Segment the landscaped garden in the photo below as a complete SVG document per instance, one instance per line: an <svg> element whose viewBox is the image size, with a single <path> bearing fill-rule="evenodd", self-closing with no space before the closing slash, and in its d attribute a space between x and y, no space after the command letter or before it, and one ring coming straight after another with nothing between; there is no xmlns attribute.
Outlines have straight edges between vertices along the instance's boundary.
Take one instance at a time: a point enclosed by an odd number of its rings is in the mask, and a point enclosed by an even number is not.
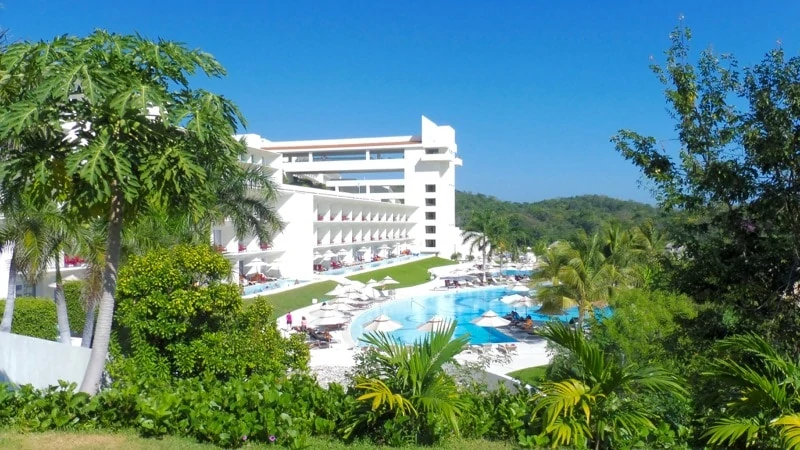
<svg viewBox="0 0 800 450"><path fill-rule="evenodd" d="M366 282L371 279L380 280L388 276L392 277L398 284L389 285L387 288L396 289L413 286L430 281L429 269L448 265L457 264L454 261L438 257L432 257L392 267L384 268L372 271L349 276L346 278L362 282Z"/></svg>

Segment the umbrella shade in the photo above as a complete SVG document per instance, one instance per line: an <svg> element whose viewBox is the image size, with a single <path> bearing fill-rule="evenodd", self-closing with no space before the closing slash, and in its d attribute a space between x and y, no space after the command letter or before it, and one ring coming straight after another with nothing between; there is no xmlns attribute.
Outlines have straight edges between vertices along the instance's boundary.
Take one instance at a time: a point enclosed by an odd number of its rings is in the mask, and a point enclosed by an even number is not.
<svg viewBox="0 0 800 450"><path fill-rule="evenodd" d="M501 298L500 300L504 303L513 305L522 306L532 306L536 303L529 297L517 294L513 294Z"/></svg>
<svg viewBox="0 0 800 450"><path fill-rule="evenodd" d="M323 259L330 259L336 256L332 251L328 250L323 255Z"/></svg>
<svg viewBox="0 0 800 450"><path fill-rule="evenodd" d="M342 312L338 310L336 305L331 303L326 303L317 310L311 312L310 315L320 318L325 317L338 317L343 318Z"/></svg>
<svg viewBox="0 0 800 450"><path fill-rule="evenodd" d="M383 285L394 284L400 284L400 283L389 276L387 276L381 280Z"/></svg>
<svg viewBox="0 0 800 450"><path fill-rule="evenodd" d="M346 251L348 250L342 249L337 252L337 254L342 256L346 255L350 252Z"/></svg>
<svg viewBox="0 0 800 450"><path fill-rule="evenodd" d="M378 248L382 250L387 250L391 248L387 245L383 245Z"/></svg>
<svg viewBox="0 0 800 450"><path fill-rule="evenodd" d="M366 284L369 285L369 284L373 284L377 283L377 281L373 279L369 279Z"/></svg>
<svg viewBox="0 0 800 450"><path fill-rule="evenodd" d="M377 298L382 296L380 291L377 290L371 287L366 287L361 290L361 293L365 296L371 298Z"/></svg>
<svg viewBox="0 0 800 450"><path fill-rule="evenodd" d="M328 292L323 295L330 296L338 296L341 294L345 293L345 288L341 285L337 285L335 288Z"/></svg>
<svg viewBox="0 0 800 450"><path fill-rule="evenodd" d="M330 317L321 317L317 319L311 321L310 324L314 326L323 326L338 325L346 323L346 319L341 316L332 316Z"/></svg>
<svg viewBox="0 0 800 450"><path fill-rule="evenodd" d="M380 315L375 319L364 326L364 330L369 331L388 332L395 331L403 327L401 324L392 320L386 315Z"/></svg>
<svg viewBox="0 0 800 450"><path fill-rule="evenodd" d="M504 319L496 314L494 311L487 311L477 318L472 320L471 323L483 327L498 327L507 326L511 321Z"/></svg>
<svg viewBox="0 0 800 450"><path fill-rule="evenodd" d="M269 266L270 265L259 258L255 258L250 262L246 264L245 263L245 267L257 268L261 268Z"/></svg>
<svg viewBox="0 0 800 450"><path fill-rule="evenodd" d="M363 246L356 251L361 252L368 252L370 248L364 247Z"/></svg>
<svg viewBox="0 0 800 450"><path fill-rule="evenodd" d="M318 252L314 252L313 256L315 260L323 258L323 255Z"/></svg>
<svg viewBox="0 0 800 450"><path fill-rule="evenodd" d="M526 293L530 291L530 290L526 285L519 283L518 283L511 287L511 291L514 292L521 292Z"/></svg>
<svg viewBox="0 0 800 450"><path fill-rule="evenodd" d="M440 316L436 315L423 324L417 327L417 330L424 331L428 332L437 330L442 330L446 328L447 324L446 320Z"/></svg>
<svg viewBox="0 0 800 450"><path fill-rule="evenodd" d="M349 303L341 302L337 301L333 304L335 304L336 308L337 311L346 312L352 311L356 309Z"/></svg>
<svg viewBox="0 0 800 450"><path fill-rule="evenodd" d="M358 305L363 305L366 303L365 302L358 298L352 298L344 296L340 297L338 297L331 301L341 304Z"/></svg>

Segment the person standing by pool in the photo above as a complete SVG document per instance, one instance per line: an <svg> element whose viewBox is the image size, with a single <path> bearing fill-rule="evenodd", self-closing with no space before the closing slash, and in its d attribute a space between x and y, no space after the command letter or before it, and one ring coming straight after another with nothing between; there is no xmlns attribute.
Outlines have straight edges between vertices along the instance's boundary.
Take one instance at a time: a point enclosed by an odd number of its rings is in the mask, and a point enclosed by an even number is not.
<svg viewBox="0 0 800 450"><path fill-rule="evenodd" d="M292 327L292 316L290 311L286 316L287 329L291 331Z"/></svg>

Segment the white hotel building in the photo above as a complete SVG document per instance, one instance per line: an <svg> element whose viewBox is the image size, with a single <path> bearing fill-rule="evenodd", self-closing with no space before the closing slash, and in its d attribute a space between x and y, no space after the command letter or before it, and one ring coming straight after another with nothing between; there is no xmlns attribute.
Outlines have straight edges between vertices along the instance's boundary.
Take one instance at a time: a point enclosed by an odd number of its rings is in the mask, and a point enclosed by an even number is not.
<svg viewBox="0 0 800 450"><path fill-rule="evenodd" d="M230 224L221 224L213 229L211 243L233 263L233 279L257 271L292 280L312 280L316 269L330 269L332 261L361 265L360 259L367 265L374 255L384 257L401 253L437 253L446 258L461 248L461 232L455 225L455 171L463 162L458 156L454 128L441 126L422 116L420 134L387 137L275 142L253 134L243 135L249 149L243 163L261 165L271 171L280 193L276 207L286 227L274 237L270 245L260 243L254 236L238 241ZM18 294L52 297L51 280L46 280L35 287L18 285ZM0 289L0 298L5 297L8 284L9 255L2 253L0 259ZM65 275L82 269L78 266L64 268ZM257 267L253 260L263 262L269 266Z"/></svg>

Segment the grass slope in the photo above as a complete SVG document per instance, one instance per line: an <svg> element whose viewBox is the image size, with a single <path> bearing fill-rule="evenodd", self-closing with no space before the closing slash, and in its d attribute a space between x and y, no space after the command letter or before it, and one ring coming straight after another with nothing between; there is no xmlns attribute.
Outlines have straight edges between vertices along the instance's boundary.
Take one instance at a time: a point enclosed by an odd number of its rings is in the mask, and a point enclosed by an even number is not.
<svg viewBox="0 0 800 450"><path fill-rule="evenodd" d="M266 297L271 305L274 307L274 315L277 317L299 308L305 307L311 305L311 299L316 298L321 301L331 298L324 295L335 287L337 283L333 281L324 281L275 294L267 294Z"/></svg>
<svg viewBox="0 0 800 450"><path fill-rule="evenodd" d="M539 385L545 378L546 372L549 366L547 364L542 366L536 366L523 369L508 373L507 375L517 379L524 383L534 386Z"/></svg>
<svg viewBox="0 0 800 450"><path fill-rule="evenodd" d="M0 430L0 448L11 448L21 450L40 450L49 448L63 450L103 450L108 449L131 450L199 450L218 448L208 444L201 444L184 438L166 437L162 439L150 439L142 438L130 431L113 433L99 432L59 432L23 433L7 430ZM503 450L516 448L509 443L480 440L467 440L455 439L435 448L446 450ZM352 450L388 449L392 448L363 443L345 444L341 442L322 438L314 438L309 441L312 449ZM244 448L263 449L277 447L273 445L259 444L249 444ZM408 446L402 448L410 450L417 449L430 449L431 447Z"/></svg>
<svg viewBox="0 0 800 450"><path fill-rule="evenodd" d="M389 275L400 284L386 286L390 289L396 289L418 285L429 281L428 269L457 263L448 259L434 257L401 265L359 274L347 277L350 279L362 282L366 282L371 279L380 280Z"/></svg>

